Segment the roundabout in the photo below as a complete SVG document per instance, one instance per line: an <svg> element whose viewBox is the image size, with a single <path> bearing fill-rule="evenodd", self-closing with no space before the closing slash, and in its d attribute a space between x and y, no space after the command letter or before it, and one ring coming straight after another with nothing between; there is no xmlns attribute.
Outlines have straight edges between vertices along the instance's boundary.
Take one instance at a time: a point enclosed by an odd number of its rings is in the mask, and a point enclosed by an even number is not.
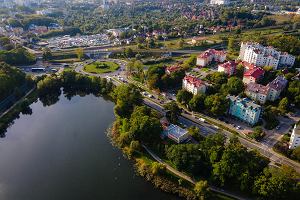
<svg viewBox="0 0 300 200"><path fill-rule="evenodd" d="M110 61L95 61L95 62L88 64L83 67L83 71L87 72L88 73L96 74L111 73L117 71L120 67L120 65L114 62Z"/></svg>

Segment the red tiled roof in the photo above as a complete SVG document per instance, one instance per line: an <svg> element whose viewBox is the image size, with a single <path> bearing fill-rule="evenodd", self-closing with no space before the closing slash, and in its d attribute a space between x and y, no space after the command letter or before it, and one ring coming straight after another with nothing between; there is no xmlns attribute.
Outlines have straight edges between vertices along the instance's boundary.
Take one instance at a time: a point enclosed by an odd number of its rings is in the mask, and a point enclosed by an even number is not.
<svg viewBox="0 0 300 200"><path fill-rule="evenodd" d="M249 63L245 61L241 61L243 62L239 62L246 68L248 68L248 70L250 70L255 68L258 67L253 64Z"/></svg>
<svg viewBox="0 0 300 200"><path fill-rule="evenodd" d="M264 70L262 68L258 67L253 69L252 69L244 73L244 76L250 76L255 78L256 79L260 78L263 74L264 76Z"/></svg>
<svg viewBox="0 0 300 200"><path fill-rule="evenodd" d="M219 65L219 66L227 69L230 68L236 68L237 63L236 65L235 61L228 61L224 63Z"/></svg>
<svg viewBox="0 0 300 200"><path fill-rule="evenodd" d="M185 80L190 84L194 85L196 87L200 87L200 86L205 84L202 80L195 77L193 76L187 75L184 77L184 81Z"/></svg>
<svg viewBox="0 0 300 200"><path fill-rule="evenodd" d="M173 66L168 66L166 69L166 71L169 71L171 73L176 71L180 69L181 67L178 65L171 65Z"/></svg>
<svg viewBox="0 0 300 200"><path fill-rule="evenodd" d="M204 52L199 55L198 54L198 58L206 58L212 55L217 55L222 56L220 55L225 55L225 51L222 51L221 49L221 51L213 49L210 49Z"/></svg>

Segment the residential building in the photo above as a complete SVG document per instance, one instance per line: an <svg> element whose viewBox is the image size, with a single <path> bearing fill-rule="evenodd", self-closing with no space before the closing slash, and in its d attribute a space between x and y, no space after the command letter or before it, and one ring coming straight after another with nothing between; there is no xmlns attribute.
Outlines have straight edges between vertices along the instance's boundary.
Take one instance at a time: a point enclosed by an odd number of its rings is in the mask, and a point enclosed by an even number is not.
<svg viewBox="0 0 300 200"><path fill-rule="evenodd" d="M230 0L210 0L210 4L216 5L220 5L229 4L230 2Z"/></svg>
<svg viewBox="0 0 300 200"><path fill-rule="evenodd" d="M263 76L265 72L262 68L258 67L256 68L254 68L245 72L243 76L243 81L245 84L254 83L258 82Z"/></svg>
<svg viewBox="0 0 300 200"><path fill-rule="evenodd" d="M260 85L262 84L252 83L254 82L247 84L247 86L245 92L248 97L262 104L264 104L267 100L272 101L274 101L278 99L281 93L285 88L287 85L288 81L282 76L278 76L271 82L266 86Z"/></svg>
<svg viewBox="0 0 300 200"><path fill-rule="evenodd" d="M249 63L245 61L241 61L240 64L242 64L243 68L244 66L244 71L252 70L253 69L258 67L253 64Z"/></svg>
<svg viewBox="0 0 300 200"><path fill-rule="evenodd" d="M207 87L204 81L202 81L202 80L190 75L186 75L183 80L183 85L182 87L189 92L190 92L195 95L199 94L200 93L205 93Z"/></svg>
<svg viewBox="0 0 300 200"><path fill-rule="evenodd" d="M289 149L294 149L298 147L299 145L300 147L300 127L299 123L297 124L295 124L295 125L290 138Z"/></svg>
<svg viewBox="0 0 300 200"><path fill-rule="evenodd" d="M282 91L284 90L287 85L288 81L283 77L285 76L277 76L274 80L267 85L270 89L269 90L268 96L268 100L273 101L277 100L279 97Z"/></svg>
<svg viewBox="0 0 300 200"><path fill-rule="evenodd" d="M259 121L262 110L261 106L246 98L242 98L234 96L229 96L230 103L230 107L228 113L228 114L237 118L251 125L254 125Z"/></svg>
<svg viewBox="0 0 300 200"><path fill-rule="evenodd" d="M259 67L266 66L271 66L274 68L272 69L277 69L282 66L293 66L295 61L295 56L289 54L285 52L281 52L277 50L270 46L266 47L258 43L246 42L242 42L240 50L239 59L255 65Z"/></svg>
<svg viewBox="0 0 300 200"><path fill-rule="evenodd" d="M228 62L221 64L218 65L218 72L223 72L227 74L228 76L232 76L235 73L237 64L236 63L235 61L228 61Z"/></svg>
<svg viewBox="0 0 300 200"><path fill-rule="evenodd" d="M165 72L166 74L170 74L181 69L180 65L174 65L166 67Z"/></svg>
<svg viewBox="0 0 300 200"><path fill-rule="evenodd" d="M221 50L221 51L213 49L210 49L204 52L199 55L198 54L196 65L202 67L204 67L211 63L213 61L221 63L225 62L226 58L226 52Z"/></svg>
<svg viewBox="0 0 300 200"><path fill-rule="evenodd" d="M253 100L262 104L264 104L268 99L268 97L270 89L268 86L264 86L260 84L254 83L251 83L247 84L245 92L247 96Z"/></svg>

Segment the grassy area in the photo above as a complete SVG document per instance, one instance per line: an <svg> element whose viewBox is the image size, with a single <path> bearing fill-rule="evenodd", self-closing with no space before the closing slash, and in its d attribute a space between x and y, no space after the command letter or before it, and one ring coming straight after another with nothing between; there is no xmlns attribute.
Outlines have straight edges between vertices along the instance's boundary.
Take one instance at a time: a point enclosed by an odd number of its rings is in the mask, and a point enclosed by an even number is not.
<svg viewBox="0 0 300 200"><path fill-rule="evenodd" d="M54 63L69 63L80 62L81 60L77 58L68 58L66 59L62 59L52 60L49 62Z"/></svg>
<svg viewBox="0 0 300 200"><path fill-rule="evenodd" d="M84 69L85 72L97 74L108 73L113 72L119 69L119 65L113 62L98 62L98 61L91 64L85 66Z"/></svg>

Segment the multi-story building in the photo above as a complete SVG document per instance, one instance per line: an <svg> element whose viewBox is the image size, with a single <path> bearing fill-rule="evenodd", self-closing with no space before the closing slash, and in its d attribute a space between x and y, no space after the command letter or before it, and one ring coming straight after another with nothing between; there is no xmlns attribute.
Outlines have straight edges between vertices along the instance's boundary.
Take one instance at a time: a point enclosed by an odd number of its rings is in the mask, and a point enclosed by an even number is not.
<svg viewBox="0 0 300 200"><path fill-rule="evenodd" d="M247 84L247 86L245 92L248 97L262 104L264 104L267 100L272 101L274 101L278 99L281 93L284 89L286 86L288 82L283 76L278 76L271 82L266 86L259 84L255 83L251 83Z"/></svg>
<svg viewBox="0 0 300 200"><path fill-rule="evenodd" d="M229 4L230 2L230 0L210 0L210 4L216 5L220 5Z"/></svg>
<svg viewBox="0 0 300 200"><path fill-rule="evenodd" d="M183 80L183 84L182 88L195 95L199 94L200 93L205 93L207 87L205 82L200 79L197 78L193 76L187 75L186 75Z"/></svg>
<svg viewBox="0 0 300 200"><path fill-rule="evenodd" d="M254 83L258 82L263 76L265 72L264 71L262 68L258 67L251 69L245 72L243 76L243 81L245 84Z"/></svg>
<svg viewBox="0 0 300 200"><path fill-rule="evenodd" d="M253 100L258 102L262 104L263 104L268 100L268 96L270 88L268 86L264 86L260 84L254 83L249 83L246 87L246 88L245 92L247 96Z"/></svg>
<svg viewBox="0 0 300 200"><path fill-rule="evenodd" d="M197 66L204 67L211 63L213 61L221 63L225 61L226 59L226 52L224 51L219 51L214 49L210 49L204 52L199 55L198 55L196 64Z"/></svg>
<svg viewBox="0 0 300 200"><path fill-rule="evenodd" d="M234 96L229 96L230 103L230 107L228 113L229 114L251 125L254 125L259 121L262 110L261 106L256 104L252 101L246 98L242 98Z"/></svg>
<svg viewBox="0 0 300 200"><path fill-rule="evenodd" d="M229 76L233 75L235 73L237 64L236 63L235 61L228 61L228 62L221 64L218 65L218 72L223 72L227 74Z"/></svg>
<svg viewBox="0 0 300 200"><path fill-rule="evenodd" d="M279 97L281 93L285 88L286 87L288 82L284 77L285 76L279 76L277 77L271 82L266 86L269 87L268 100L273 101L277 100Z"/></svg>
<svg viewBox="0 0 300 200"><path fill-rule="evenodd" d="M289 149L294 149L298 147L299 145L300 147L300 124L298 123L297 125L296 123L292 132L289 145Z"/></svg>
<svg viewBox="0 0 300 200"><path fill-rule="evenodd" d="M295 56L289 54L285 52L281 52L277 50L270 46L266 47L261 45L258 43L246 42L242 42L240 50L239 59L255 65L259 67L266 66L271 66L275 69L277 69L281 66L293 66L295 61Z"/></svg>

